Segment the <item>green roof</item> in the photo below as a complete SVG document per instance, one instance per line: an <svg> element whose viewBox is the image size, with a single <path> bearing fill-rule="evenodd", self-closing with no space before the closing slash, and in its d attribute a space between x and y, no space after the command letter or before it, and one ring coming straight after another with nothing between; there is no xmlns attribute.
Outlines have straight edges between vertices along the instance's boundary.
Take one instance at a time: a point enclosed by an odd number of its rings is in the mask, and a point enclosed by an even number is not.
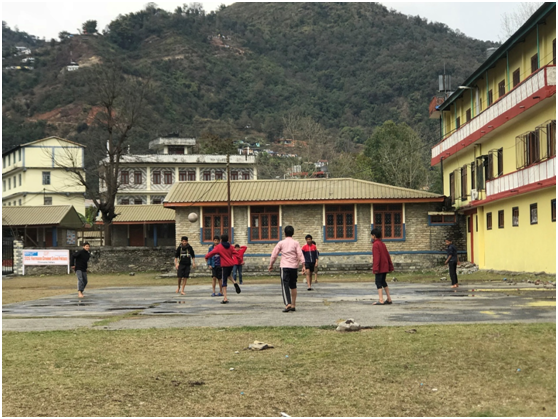
<svg viewBox="0 0 558 419"><path fill-rule="evenodd" d="M72 205L68 205L56 206L47 205L43 206L2 206L2 223L3 227L25 226L56 226L74 229L82 228L83 224L78 214Z"/></svg>
<svg viewBox="0 0 558 419"><path fill-rule="evenodd" d="M471 87L469 85L484 74L488 70L494 66L497 61L504 57L507 51L512 48L515 44L523 41L525 37L537 24L551 13L555 13L556 3L554 2L545 2L528 20L483 63L473 74L462 83L459 85ZM440 105L439 110L441 111L450 106L454 101L460 97L463 92L463 89L458 89Z"/></svg>

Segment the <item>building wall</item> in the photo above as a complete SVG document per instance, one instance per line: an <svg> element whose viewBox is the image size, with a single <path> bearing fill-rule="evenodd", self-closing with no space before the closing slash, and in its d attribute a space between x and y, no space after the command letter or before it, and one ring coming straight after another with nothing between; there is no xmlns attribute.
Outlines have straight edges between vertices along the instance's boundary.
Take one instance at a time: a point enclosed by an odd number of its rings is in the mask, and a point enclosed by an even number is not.
<svg viewBox="0 0 558 419"><path fill-rule="evenodd" d="M284 226L291 225L295 228L294 238L303 245L307 234L313 235L322 258L332 268L341 266L345 269L368 269L370 264L371 246L371 204L358 204L356 210L357 240L341 242L324 242L323 205L281 205L281 227L284 238ZM405 204L405 241L385 241L395 263L401 269L428 268L445 260L445 237L452 237L459 250L466 251L466 240L463 220L459 220L455 225L445 226L430 226L428 222L428 211L440 211L441 204L433 203L429 204ZM246 260L257 270L264 270L276 243L248 243L248 207L233 207L234 244L248 245ZM182 235L189 236L189 242L198 254L204 253L211 243L200 243L201 219L193 223L188 220L188 215L194 213L200 217L200 207L178 208L176 210L176 246L179 242Z"/></svg>
<svg viewBox="0 0 558 419"><path fill-rule="evenodd" d="M478 214L479 220L479 232L474 232L473 242L478 243L475 247L475 261L481 269L491 269L512 271L556 273L556 223L551 220L551 201L556 198L555 188L546 189L485 205ZM530 224L530 205L537 203L538 217L537 224ZM512 207L519 207L519 226L512 226ZM499 228L498 211L504 210L504 228ZM492 230L487 229L487 213L492 213ZM467 245L470 249L470 234L467 234Z"/></svg>

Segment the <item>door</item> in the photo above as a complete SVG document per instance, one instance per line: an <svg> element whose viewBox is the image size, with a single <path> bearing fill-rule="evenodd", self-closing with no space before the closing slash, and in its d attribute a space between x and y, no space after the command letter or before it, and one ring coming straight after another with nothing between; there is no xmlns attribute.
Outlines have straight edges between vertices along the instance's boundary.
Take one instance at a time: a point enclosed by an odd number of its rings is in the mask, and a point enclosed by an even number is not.
<svg viewBox="0 0 558 419"><path fill-rule="evenodd" d="M133 225L129 225L129 246L143 246L145 245L144 238L144 230L143 225L139 224L140 225L137 224Z"/></svg>
<svg viewBox="0 0 558 419"><path fill-rule="evenodd" d="M472 215L468 217L468 228L470 236L470 250L471 248L470 257L470 262L474 264L474 236L473 213Z"/></svg>
<svg viewBox="0 0 558 419"><path fill-rule="evenodd" d="M45 228L44 232L45 234L45 247L53 247L53 238L52 229L50 228Z"/></svg>

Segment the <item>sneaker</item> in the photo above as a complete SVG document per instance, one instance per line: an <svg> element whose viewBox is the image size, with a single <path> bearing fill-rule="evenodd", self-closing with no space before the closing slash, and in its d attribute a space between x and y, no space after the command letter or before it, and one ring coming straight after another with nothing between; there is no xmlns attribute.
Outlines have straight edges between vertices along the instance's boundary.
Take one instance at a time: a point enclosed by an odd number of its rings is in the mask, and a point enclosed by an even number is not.
<svg viewBox="0 0 558 419"><path fill-rule="evenodd" d="M212 293L211 295L212 297L216 297L218 295L216 293Z"/></svg>
<svg viewBox="0 0 558 419"><path fill-rule="evenodd" d="M243 284L243 281L241 280L238 281L240 282L238 283Z"/></svg>
<svg viewBox="0 0 558 419"><path fill-rule="evenodd" d="M223 296L223 294L219 292L217 295L218 296Z"/></svg>

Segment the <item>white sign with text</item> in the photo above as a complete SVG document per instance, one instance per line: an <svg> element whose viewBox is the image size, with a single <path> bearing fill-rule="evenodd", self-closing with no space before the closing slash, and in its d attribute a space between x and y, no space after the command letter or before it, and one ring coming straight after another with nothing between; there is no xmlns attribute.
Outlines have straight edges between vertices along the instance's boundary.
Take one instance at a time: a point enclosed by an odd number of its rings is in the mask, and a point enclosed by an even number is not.
<svg viewBox="0 0 558 419"><path fill-rule="evenodd" d="M66 265L68 268L68 275L70 272L70 251L65 249L64 250L40 249L35 250L33 249L25 249L23 252L23 274L25 274L25 265L29 266L34 265L34 266L45 265Z"/></svg>

